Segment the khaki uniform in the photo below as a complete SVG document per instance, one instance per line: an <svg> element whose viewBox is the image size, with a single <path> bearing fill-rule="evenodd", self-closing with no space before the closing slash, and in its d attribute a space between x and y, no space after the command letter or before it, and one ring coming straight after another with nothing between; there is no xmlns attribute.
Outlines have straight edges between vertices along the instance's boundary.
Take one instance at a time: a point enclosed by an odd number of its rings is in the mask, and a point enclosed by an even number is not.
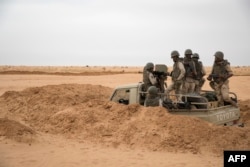
<svg viewBox="0 0 250 167"><path fill-rule="evenodd" d="M195 78L197 74L195 64L193 60L184 60L184 65L186 73L185 74L184 85L183 83L182 93L185 94L194 93L195 87Z"/></svg>
<svg viewBox="0 0 250 167"><path fill-rule="evenodd" d="M172 76L171 74L172 78L172 82L167 88L165 92L168 96L169 94L172 90L175 90L175 94L181 94L182 85L183 83L183 79L185 75L185 69L182 63L178 61L174 63L173 67Z"/></svg>
<svg viewBox="0 0 250 167"><path fill-rule="evenodd" d="M214 81L214 87L219 104L219 106L223 106L224 105L224 101L227 102L231 103L232 105L237 106L236 102L233 101L229 96L229 81L228 79L224 79L222 78L233 74L232 70L231 69L230 65L226 60L222 60L224 61L220 64L218 64L214 63L212 71L212 78Z"/></svg>
<svg viewBox="0 0 250 167"><path fill-rule="evenodd" d="M206 80L202 77L206 75L206 72L204 67L202 63L203 62L197 61L194 60L195 65L197 73L197 75L195 79L195 85L194 92L197 94L199 94L203 85L204 85L205 81Z"/></svg>
<svg viewBox="0 0 250 167"><path fill-rule="evenodd" d="M183 94L188 94L196 92L195 91L196 80L195 79L190 77L186 77L184 81L182 90Z"/></svg>

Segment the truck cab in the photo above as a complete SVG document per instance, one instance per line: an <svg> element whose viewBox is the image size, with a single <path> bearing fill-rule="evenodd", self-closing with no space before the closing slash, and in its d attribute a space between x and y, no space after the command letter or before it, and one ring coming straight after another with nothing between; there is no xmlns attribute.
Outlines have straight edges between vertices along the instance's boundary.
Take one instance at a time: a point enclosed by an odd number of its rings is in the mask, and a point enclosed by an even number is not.
<svg viewBox="0 0 250 167"><path fill-rule="evenodd" d="M162 105L169 113L179 115L183 115L197 117L204 120L217 125L232 126L232 125L243 126L241 122L240 115L240 111L238 107L235 107L229 104L224 104L226 105L218 107L218 102L216 99L215 93L212 91L202 91L200 95L179 95L178 94L179 98L175 97L178 95L171 95L171 97L166 98L163 92L158 94L161 98L163 102ZM119 103L127 105L132 104L137 104L144 105L145 97L146 99L147 92L142 91L143 89L143 82L131 84L116 87L111 96L110 95L110 100ZM230 92L230 97L236 101L237 101L237 97L235 93Z"/></svg>

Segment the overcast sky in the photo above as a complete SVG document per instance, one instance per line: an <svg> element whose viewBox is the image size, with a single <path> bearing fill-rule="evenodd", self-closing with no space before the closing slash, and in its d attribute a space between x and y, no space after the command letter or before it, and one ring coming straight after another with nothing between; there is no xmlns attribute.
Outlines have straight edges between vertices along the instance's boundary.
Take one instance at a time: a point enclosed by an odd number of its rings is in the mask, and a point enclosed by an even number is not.
<svg viewBox="0 0 250 167"><path fill-rule="evenodd" d="M185 49L191 49L200 55L200 59L204 64L208 66L212 65L214 58L214 53L219 50L224 52L225 58L229 60L233 66L243 66L250 65L250 0L0 0L0 65L78 65L82 66L89 65L106 65L139 66L144 65L148 62L161 63L169 65L173 64L170 55L171 51L176 50L183 56Z"/></svg>

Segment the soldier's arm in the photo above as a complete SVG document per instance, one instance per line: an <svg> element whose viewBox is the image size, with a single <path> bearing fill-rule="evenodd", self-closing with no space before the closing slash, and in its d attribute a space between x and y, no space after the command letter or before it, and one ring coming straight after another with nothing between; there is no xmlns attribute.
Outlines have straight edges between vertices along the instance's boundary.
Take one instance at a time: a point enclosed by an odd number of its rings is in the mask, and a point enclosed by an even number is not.
<svg viewBox="0 0 250 167"><path fill-rule="evenodd" d="M176 79L179 80L183 79L184 75L185 77L185 71L186 73L184 66L181 62L178 62L178 67L180 70L180 74L178 78Z"/></svg>
<svg viewBox="0 0 250 167"><path fill-rule="evenodd" d="M226 66L227 76L226 74L225 79L227 79L233 76L233 71L231 69L230 64L227 64Z"/></svg>
<svg viewBox="0 0 250 167"><path fill-rule="evenodd" d="M157 82L157 80L152 73L149 73L149 79L151 83L151 84L155 85Z"/></svg>

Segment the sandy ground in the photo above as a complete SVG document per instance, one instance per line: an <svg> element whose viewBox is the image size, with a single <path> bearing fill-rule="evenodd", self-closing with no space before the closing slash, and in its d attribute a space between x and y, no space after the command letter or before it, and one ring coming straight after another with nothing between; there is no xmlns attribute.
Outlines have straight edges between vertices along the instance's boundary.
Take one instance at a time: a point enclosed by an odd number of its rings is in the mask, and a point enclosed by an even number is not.
<svg viewBox="0 0 250 167"><path fill-rule="evenodd" d="M191 153L176 153L162 152L150 151L139 149L117 148L102 147L104 146L76 142L59 137L43 136L47 140L42 143L29 145L10 142L0 143L1 167L21 167L25 166L30 167L44 166L49 167L76 167L80 166L97 167L107 167L105 166L114 167L137 167L141 166L150 167L155 166L164 167L168 166L179 167L198 167L202 166L206 167L213 166L223 166L222 158L209 155L195 155Z"/></svg>
<svg viewBox="0 0 250 167"><path fill-rule="evenodd" d="M141 80L141 74L118 74L116 75L88 76L66 76L44 75L0 75L0 124L0 167L63 166L78 166L101 167L106 166L115 167L119 166L124 167L154 166L161 167L171 166L176 167L194 167L203 166L208 167L223 166L223 149L250 149L250 135L249 126L245 128L227 127L218 127L197 119L174 116L165 112L162 108L145 108L137 105L127 106L112 103L107 100L114 87L119 85L137 82ZM250 88L248 83L250 76L238 76L230 79L230 90L238 94L241 109L244 111L246 123L250 120L249 94ZM206 82L205 89L210 89Z"/></svg>

